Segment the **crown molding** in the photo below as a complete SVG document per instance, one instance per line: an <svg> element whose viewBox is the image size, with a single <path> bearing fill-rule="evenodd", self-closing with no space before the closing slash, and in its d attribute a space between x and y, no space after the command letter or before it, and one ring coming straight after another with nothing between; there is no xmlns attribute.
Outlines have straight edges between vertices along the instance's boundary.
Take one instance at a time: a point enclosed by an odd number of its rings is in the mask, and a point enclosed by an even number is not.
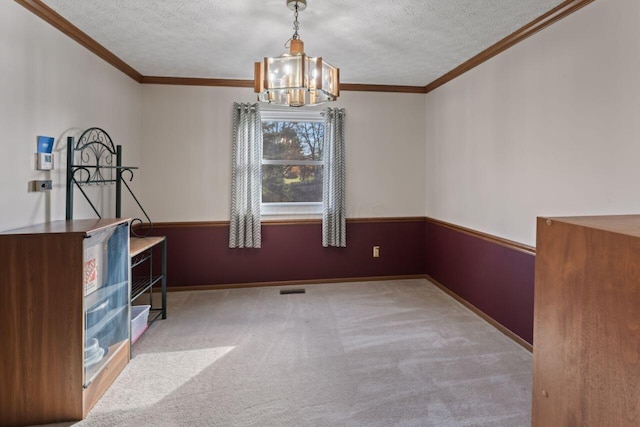
<svg viewBox="0 0 640 427"><path fill-rule="evenodd" d="M360 84L340 83L340 91L352 91L375 92L382 92L405 93L415 93L422 94L426 93L425 87L421 86L407 86L391 85L369 84Z"/></svg>
<svg viewBox="0 0 640 427"><path fill-rule="evenodd" d="M230 79L195 78L181 77L172 77L150 76L142 76L141 84L181 85L206 86L231 87L241 87L254 88L254 80Z"/></svg>
<svg viewBox="0 0 640 427"><path fill-rule="evenodd" d="M193 78L183 77L142 76L142 84L182 85L208 86L229 87L241 87L254 88L254 80L228 79ZM378 85L374 84L356 84L342 83L339 90L346 91L392 92L399 93L425 93L425 88L421 86Z"/></svg>
<svg viewBox="0 0 640 427"><path fill-rule="evenodd" d="M139 83L141 83L143 76L133 68L107 49L64 18L39 0L14 0L19 4L24 7L92 52Z"/></svg>
<svg viewBox="0 0 640 427"><path fill-rule="evenodd" d="M552 24L594 1L595 0L566 0L561 4L498 42L432 82L424 86L411 86L343 83L339 86L342 91L386 92L426 94L461 75ZM77 42L139 83L146 84L183 85L228 87L253 87L253 80L200 78L148 76L144 76L107 49L39 0L14 0L18 3Z"/></svg>
<svg viewBox="0 0 640 427"><path fill-rule="evenodd" d="M432 82L428 84L424 87L424 93L428 93L461 75L529 37L548 26L558 21L590 3L595 0L566 0L561 4L528 24L527 24L501 40L465 62Z"/></svg>

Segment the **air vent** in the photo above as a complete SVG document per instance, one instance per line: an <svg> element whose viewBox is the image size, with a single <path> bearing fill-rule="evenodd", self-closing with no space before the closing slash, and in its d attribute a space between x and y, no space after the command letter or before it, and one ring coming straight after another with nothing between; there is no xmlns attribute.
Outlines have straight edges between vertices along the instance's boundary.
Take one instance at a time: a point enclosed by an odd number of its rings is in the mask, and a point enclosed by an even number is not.
<svg viewBox="0 0 640 427"><path fill-rule="evenodd" d="M297 288L299 289L281 289L280 291L280 295L295 294L305 294L306 292L306 290L302 288Z"/></svg>

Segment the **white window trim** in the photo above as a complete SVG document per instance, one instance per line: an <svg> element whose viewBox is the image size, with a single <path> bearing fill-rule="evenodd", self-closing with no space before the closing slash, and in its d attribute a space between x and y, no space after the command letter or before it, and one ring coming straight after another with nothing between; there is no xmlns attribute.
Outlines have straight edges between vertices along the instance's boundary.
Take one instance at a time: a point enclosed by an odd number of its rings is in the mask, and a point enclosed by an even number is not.
<svg viewBox="0 0 640 427"><path fill-rule="evenodd" d="M280 203L263 203L261 206L261 217L278 217L278 219L284 219L280 217L287 217L287 219L310 218L315 218L322 214L323 208L323 202L282 202Z"/></svg>
<svg viewBox="0 0 640 427"><path fill-rule="evenodd" d="M321 218L323 210L323 202L295 202L261 203L261 217L264 219L274 218L281 219L296 219ZM315 122L323 122L324 119L321 114L321 110L306 109L293 111L289 108L285 109L281 109L272 106L261 108L261 121ZM262 159L262 165L324 165L324 161L298 160L268 160Z"/></svg>
<svg viewBox="0 0 640 427"><path fill-rule="evenodd" d="M322 110L303 109L292 111L290 107L283 109L278 109L271 107L268 110L265 106L260 109L262 121L279 121L302 122L323 122L324 120L321 114Z"/></svg>

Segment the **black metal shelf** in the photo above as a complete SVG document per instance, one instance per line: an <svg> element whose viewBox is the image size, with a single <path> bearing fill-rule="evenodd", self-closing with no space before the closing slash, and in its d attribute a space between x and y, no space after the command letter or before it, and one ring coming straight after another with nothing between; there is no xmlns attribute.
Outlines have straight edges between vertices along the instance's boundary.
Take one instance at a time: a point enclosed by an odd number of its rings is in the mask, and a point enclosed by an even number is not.
<svg viewBox="0 0 640 427"><path fill-rule="evenodd" d="M150 248L142 253L136 255L131 257L131 267L132 269L148 260L152 257L152 253Z"/></svg>
<svg viewBox="0 0 640 427"><path fill-rule="evenodd" d="M115 218L122 218L122 192L127 190L145 219L135 218L129 222L131 237L129 251L129 258L131 289L129 306L135 300L145 293L149 294L150 315L148 319L149 324L159 318L166 319L167 314L166 305L166 238L162 236L150 236L153 226L151 220L128 184L133 178L137 167L122 166L122 146L114 144L110 136L102 129L95 127L83 131L76 142L72 136L67 138L66 205L66 220L73 219L74 198L74 189L78 189L98 218L102 218L102 213L94 206L83 186L115 184ZM108 287L87 296L86 302L87 306L93 306L115 289ZM156 271L153 266L154 249L160 252L160 275L155 276ZM161 308L154 307L153 288L157 285L161 293ZM144 268L143 263L148 263L148 273L142 274ZM139 266L134 277L133 268ZM141 227L133 227L134 224L145 226Z"/></svg>
<svg viewBox="0 0 640 427"><path fill-rule="evenodd" d="M144 277L136 278L132 279L131 298L132 302L151 288L157 283L163 279L163 274L158 276Z"/></svg>
<svg viewBox="0 0 640 427"><path fill-rule="evenodd" d="M126 189L137 205L146 220L146 227L141 228L147 236L151 231L153 226L149 217L127 182L133 180L134 172L138 167L122 166L122 146L114 144L111 138L103 129L93 127L84 131L80 136L77 141L71 136L67 138L66 204L66 219L70 221L73 217L74 193L75 187L79 190L98 218L102 218L102 215L83 188L85 186L115 184L115 218L121 218L122 204L122 191ZM144 225L145 221L141 218L134 218L130 223ZM138 235L136 229L132 228L131 232L134 236L141 237L145 236Z"/></svg>
<svg viewBox="0 0 640 427"><path fill-rule="evenodd" d="M130 257L133 274L133 268L137 266L135 275L132 279L131 290L131 303L143 295L148 295L149 303L143 303L149 305L149 314L147 318L147 325L149 325L158 319L166 319L166 238L161 236L153 236L142 238L133 238L130 242ZM157 305L157 299L154 303L154 294L159 295L154 292L154 287L160 292L161 302L160 308ZM154 262L160 262L160 275L154 268ZM155 260L154 251L159 250L160 260Z"/></svg>
<svg viewBox="0 0 640 427"><path fill-rule="evenodd" d="M150 325L156 320L161 317L163 313L163 309L161 308L152 308L151 310L150 308L150 313L148 319L148 325Z"/></svg>

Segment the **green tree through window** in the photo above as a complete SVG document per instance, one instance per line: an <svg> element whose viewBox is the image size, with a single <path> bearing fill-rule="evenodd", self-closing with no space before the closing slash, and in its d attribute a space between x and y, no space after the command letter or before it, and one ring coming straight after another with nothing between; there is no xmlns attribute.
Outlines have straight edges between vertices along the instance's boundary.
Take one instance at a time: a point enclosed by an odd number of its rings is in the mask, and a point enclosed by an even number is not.
<svg viewBox="0 0 640 427"><path fill-rule="evenodd" d="M286 121L271 121L265 120L262 125L263 133L262 203L303 202L322 202L322 177L323 167L322 163L323 149L324 126L322 122L306 121L302 122Z"/></svg>

